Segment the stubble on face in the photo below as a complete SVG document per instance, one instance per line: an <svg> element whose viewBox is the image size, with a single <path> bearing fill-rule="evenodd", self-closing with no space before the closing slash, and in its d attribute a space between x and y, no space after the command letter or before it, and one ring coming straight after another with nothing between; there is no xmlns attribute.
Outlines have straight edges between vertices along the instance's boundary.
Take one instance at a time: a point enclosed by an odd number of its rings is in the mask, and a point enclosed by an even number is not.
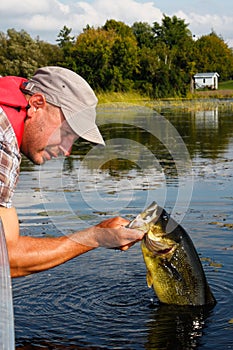
<svg viewBox="0 0 233 350"><path fill-rule="evenodd" d="M24 132L21 147L21 152L30 160L36 165L40 165L51 158L53 156L48 151L49 147L53 141L54 146L56 142L58 145L60 141L59 137L60 137L59 129L61 126L63 119L62 114L60 108L47 105L47 108L39 110L35 114L33 118L26 118L25 123ZM54 136L54 135L56 135L56 140Z"/></svg>

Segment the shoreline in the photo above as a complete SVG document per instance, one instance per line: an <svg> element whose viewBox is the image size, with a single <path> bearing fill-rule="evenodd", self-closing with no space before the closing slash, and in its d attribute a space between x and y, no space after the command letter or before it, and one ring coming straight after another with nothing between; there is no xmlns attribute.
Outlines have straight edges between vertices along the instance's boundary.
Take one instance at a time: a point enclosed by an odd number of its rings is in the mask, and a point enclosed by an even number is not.
<svg viewBox="0 0 233 350"><path fill-rule="evenodd" d="M141 95L137 92L118 92L96 93L99 101L99 105L118 106L120 103L125 106L130 105L136 105L154 109L158 111L171 108L180 110L185 112L194 111L204 111L213 110L217 108L224 110L233 110L233 90L217 90L213 91L201 91L191 95L185 98L172 98L150 99L149 97Z"/></svg>

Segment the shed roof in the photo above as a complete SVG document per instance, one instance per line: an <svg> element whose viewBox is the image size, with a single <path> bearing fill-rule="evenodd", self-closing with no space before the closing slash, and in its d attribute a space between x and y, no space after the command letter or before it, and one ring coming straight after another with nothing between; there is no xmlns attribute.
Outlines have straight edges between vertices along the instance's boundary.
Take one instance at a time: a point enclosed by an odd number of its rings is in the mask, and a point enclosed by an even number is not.
<svg viewBox="0 0 233 350"><path fill-rule="evenodd" d="M219 77L219 74L216 72L205 72L203 73L196 73L194 76L194 78L210 78L215 76Z"/></svg>

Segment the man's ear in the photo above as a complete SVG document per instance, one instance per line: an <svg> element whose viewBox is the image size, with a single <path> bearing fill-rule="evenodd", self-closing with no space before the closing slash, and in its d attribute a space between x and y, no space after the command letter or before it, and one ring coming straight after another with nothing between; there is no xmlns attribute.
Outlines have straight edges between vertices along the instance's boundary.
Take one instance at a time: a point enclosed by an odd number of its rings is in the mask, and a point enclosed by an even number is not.
<svg viewBox="0 0 233 350"><path fill-rule="evenodd" d="M43 94L39 93L36 93L29 97L28 104L30 105L30 109L29 107L27 114L30 118L33 114L35 114L39 108L44 108L46 105L46 100Z"/></svg>

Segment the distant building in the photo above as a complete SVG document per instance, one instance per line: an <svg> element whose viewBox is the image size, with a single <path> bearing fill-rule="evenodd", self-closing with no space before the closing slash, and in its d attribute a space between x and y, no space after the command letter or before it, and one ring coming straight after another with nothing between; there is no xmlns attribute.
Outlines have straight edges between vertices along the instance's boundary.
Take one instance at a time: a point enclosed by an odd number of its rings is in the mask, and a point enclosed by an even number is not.
<svg viewBox="0 0 233 350"><path fill-rule="evenodd" d="M195 88L197 89L201 89L206 88L214 90L218 89L218 82L219 74L216 72L207 72L205 73L198 73L194 75L194 80Z"/></svg>

